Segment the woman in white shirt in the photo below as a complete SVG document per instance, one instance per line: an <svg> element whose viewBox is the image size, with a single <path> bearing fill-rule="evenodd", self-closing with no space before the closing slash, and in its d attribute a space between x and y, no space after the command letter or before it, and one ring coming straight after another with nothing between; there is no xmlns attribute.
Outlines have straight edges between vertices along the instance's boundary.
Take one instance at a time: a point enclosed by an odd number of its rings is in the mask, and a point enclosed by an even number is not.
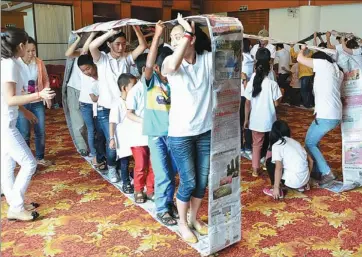
<svg viewBox="0 0 362 257"><path fill-rule="evenodd" d="M270 62L271 58L270 51L266 48L260 48L256 54L256 67L255 71L245 90L245 98L247 99L245 105L245 117L244 128L249 128L252 132L253 141L252 164L253 171L252 176L257 177L260 167L260 160L266 153L269 142L268 135L271 130L273 122L276 120L276 112L275 107L279 104L279 100L282 96L281 92L277 83L269 78L268 75L270 71ZM264 153L262 153L262 149L264 149Z"/></svg>
<svg viewBox="0 0 362 257"><path fill-rule="evenodd" d="M349 61L349 67L351 70L358 69L362 69L362 47L360 47L356 39L355 38L348 40L347 44L344 37L343 39L342 37L342 44L343 50L347 53L351 55L351 59Z"/></svg>
<svg viewBox="0 0 362 257"><path fill-rule="evenodd" d="M311 155L316 164L317 170L322 174L322 178L319 184L325 184L335 179L335 177L323 156L319 148L319 143L324 136L340 124L342 117L341 87L343 79L343 73L340 68L332 58L325 53L320 51L313 54L311 59L302 55L306 48L304 45L297 58L298 62L313 69L315 73L314 83L315 107L315 118L308 130L305 141L307 150Z"/></svg>
<svg viewBox="0 0 362 257"><path fill-rule="evenodd" d="M173 54L167 57L164 61L162 71L163 75L166 75L171 88L172 102L169 117L169 142L172 154L179 170L180 180L179 188L177 194L177 207L180 218L179 223L179 230L182 238L189 243L196 243L198 240L189 228L193 228L202 235L208 234L208 229L206 225L196 220L197 214L206 190L210 166L210 145L211 141L212 113L211 91L212 53L203 50L211 50L211 45L207 36L198 26L197 28L193 22L191 26L179 13L178 20L180 25L173 28L171 32L171 43L175 50ZM187 221L187 212L190 206L190 210L189 225Z"/></svg>
<svg viewBox="0 0 362 257"><path fill-rule="evenodd" d="M35 150L35 155L38 164L46 167L52 165L51 161L44 159L45 147L45 110L43 100L41 99L25 105L23 107L34 114L37 122L31 123L20 111L17 123L17 127L28 145L30 145L30 138L32 123L34 128ZM36 57L36 41L29 36L26 50L26 54L22 57L17 58L22 69L23 86L22 90L23 94L33 93L41 90L44 88L49 88L49 78L43 61ZM45 100L46 104L49 109L51 108L51 100Z"/></svg>
<svg viewBox="0 0 362 257"><path fill-rule="evenodd" d="M1 187L9 205L9 209L7 215L8 219L15 220L30 221L35 219L40 215L34 209L38 207L37 203L24 204L24 196L30 182L32 176L36 169L37 163L24 139L16 127L18 115L18 110L22 111L27 119L32 122L36 122L36 117L29 111L24 108L23 105L43 99L48 100L54 97L55 93L48 88L45 88L39 92L22 95L21 93L23 85L20 65L16 58L23 57L26 53L26 45L28 38L27 33L22 29L12 28L1 34ZM21 166L20 170L16 177L14 171L17 162Z"/></svg>

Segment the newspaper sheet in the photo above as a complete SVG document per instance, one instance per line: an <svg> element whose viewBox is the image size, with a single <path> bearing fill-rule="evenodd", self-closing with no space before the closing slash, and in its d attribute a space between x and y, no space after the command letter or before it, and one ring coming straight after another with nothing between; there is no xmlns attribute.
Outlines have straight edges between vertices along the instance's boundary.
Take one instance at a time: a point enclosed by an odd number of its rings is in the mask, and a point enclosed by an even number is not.
<svg viewBox="0 0 362 257"><path fill-rule="evenodd" d="M210 253L216 252L232 244L241 240L241 204L240 195L241 191L240 186L240 120L239 109L240 105L242 46L242 34L243 28L240 22L236 19L228 17L224 17L208 16L210 24L209 29L211 33L212 47L214 54L215 72L215 76L213 84L213 123L211 143L211 161L209 181L209 231Z"/></svg>
<svg viewBox="0 0 362 257"><path fill-rule="evenodd" d="M239 113L241 81L240 77L242 44L242 35L243 29L241 24L237 19L228 17L221 17L213 15L188 16L184 19L195 21L203 26L204 31L209 29L213 52L213 65L218 68L212 69L213 92L213 130L212 134L211 167L209 182L209 219L209 236L198 236L199 243L190 245L202 255L209 255L241 240L241 221L239 153L240 146ZM88 33L94 31L107 31L113 28L122 29L126 26L133 25L154 25L155 23L134 19L125 19L121 20L93 24L72 32L74 33ZM156 219L155 207L153 203L149 202L139 205L148 212ZM71 128L69 114L68 103L64 100L64 108L68 123L68 127ZM67 78L71 73L72 61L67 60ZM165 21L166 26L176 25L176 20ZM109 181L107 172L98 172L102 177ZM167 228L178 234L177 226ZM121 191L121 183L112 183ZM66 95L66 83L63 87L63 95ZM125 195L133 201L133 196Z"/></svg>

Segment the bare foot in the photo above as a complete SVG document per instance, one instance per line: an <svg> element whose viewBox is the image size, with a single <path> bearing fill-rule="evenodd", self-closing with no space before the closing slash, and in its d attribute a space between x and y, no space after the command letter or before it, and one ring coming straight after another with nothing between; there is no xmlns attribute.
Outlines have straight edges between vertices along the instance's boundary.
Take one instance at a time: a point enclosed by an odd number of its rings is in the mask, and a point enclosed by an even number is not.
<svg viewBox="0 0 362 257"><path fill-rule="evenodd" d="M196 243L198 240L189 227L187 223L178 222L179 231L183 240L189 243Z"/></svg>

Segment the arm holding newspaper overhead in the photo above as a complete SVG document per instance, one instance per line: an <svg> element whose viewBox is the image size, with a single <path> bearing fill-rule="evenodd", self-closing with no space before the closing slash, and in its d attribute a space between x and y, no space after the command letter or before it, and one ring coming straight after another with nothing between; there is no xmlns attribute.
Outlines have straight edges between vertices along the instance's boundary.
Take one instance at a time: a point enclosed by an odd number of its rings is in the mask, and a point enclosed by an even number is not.
<svg viewBox="0 0 362 257"><path fill-rule="evenodd" d="M101 53L99 49L98 49L106 40L120 32L120 30L112 29L110 30L101 36L92 41L89 46L89 49L95 63L97 63L99 60L101 56Z"/></svg>
<svg viewBox="0 0 362 257"><path fill-rule="evenodd" d="M164 75L169 74L176 72L179 68L181 64L189 44L194 42L195 38L193 36L192 40L188 37L184 36L180 41L177 48L175 50L173 54L165 59L163 67L163 71ZM177 17L178 22L183 28L186 32L188 32L192 34L195 32L195 23L193 22L192 21L191 26L187 21L183 19L181 14L178 14L178 19Z"/></svg>
<svg viewBox="0 0 362 257"><path fill-rule="evenodd" d="M345 37L342 37L342 44L343 50L347 53L351 55L353 55L353 49L351 49L347 47Z"/></svg>
<svg viewBox="0 0 362 257"><path fill-rule="evenodd" d="M336 47L335 46L331 44L330 38L331 36L331 32L328 31L326 34L327 43L327 47L330 49L336 49Z"/></svg>
<svg viewBox="0 0 362 257"><path fill-rule="evenodd" d="M68 57L73 58L81 56L79 55L87 54L89 50L89 46L95 37L97 33L98 32L91 32L86 41L84 44L83 48L78 48L77 50L77 47L81 39L81 38L77 33L77 38L75 42L68 48L65 54Z"/></svg>
<svg viewBox="0 0 362 257"><path fill-rule="evenodd" d="M139 44L136 49L135 48L132 52L132 56L133 60L136 60L139 55L141 55L148 46L144 36L143 35L141 31L139 26L132 26L135 32L138 39Z"/></svg>

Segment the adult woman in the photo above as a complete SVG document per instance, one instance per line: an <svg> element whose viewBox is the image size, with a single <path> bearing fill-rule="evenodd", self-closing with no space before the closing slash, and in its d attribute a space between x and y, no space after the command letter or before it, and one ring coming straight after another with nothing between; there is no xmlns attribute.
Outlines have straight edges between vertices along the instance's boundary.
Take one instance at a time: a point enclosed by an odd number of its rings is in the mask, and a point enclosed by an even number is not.
<svg viewBox="0 0 362 257"><path fill-rule="evenodd" d="M169 117L169 132L168 130L170 148L179 169L180 181L179 188L177 194L177 206L180 218L179 225L181 236L186 242L195 243L198 241L196 237L190 229L190 227L204 235L208 233L208 227L196 220L197 214L208 183L208 177L210 165L210 147L212 122L211 111L212 106L211 97L211 87L212 53L203 50L210 50L210 43L206 35L199 27L195 27L194 23L191 25L179 14L178 18L179 26L174 27L171 33L171 44L175 49L174 53L166 58L163 65L162 73L167 76L171 88L172 96L172 102ZM187 212L190 205L190 210L189 225L187 222Z"/></svg>
<svg viewBox="0 0 362 257"><path fill-rule="evenodd" d="M23 107L23 105L42 99L48 100L54 97L55 93L48 88L46 88L39 92L22 95L21 92L23 84L20 72L21 70L20 65L16 59L25 55L28 36L26 32L20 29L12 28L1 34L1 121L1 153L2 157L1 168L1 187L10 206L7 215L8 219L28 221L33 220L39 216L38 212L32 211L39 205L35 204L24 205L24 195L30 182L32 176L36 169L37 163L24 139L16 127L18 115L18 110L22 111L26 117L33 121L37 118L34 115ZM17 162L21 167L16 179L14 179L14 170Z"/></svg>
<svg viewBox="0 0 362 257"><path fill-rule="evenodd" d="M28 110L35 115L37 121L28 120L21 111L19 115L16 126L28 145L30 145L30 141L31 125L34 124L35 152L36 152L35 156L39 165L46 166L52 165L52 162L44 159L45 145L45 110L43 100L39 98L39 100L24 105L24 108ZM21 74L23 82L22 94L35 93L36 87L39 92L44 88L49 88L49 78L43 61L36 57L36 43L33 38L29 37L26 47L26 53L23 57L19 57L18 60L22 70ZM49 109L51 108L51 100L45 100L46 104Z"/></svg>
<svg viewBox="0 0 362 257"><path fill-rule="evenodd" d="M339 125L342 117L341 86L343 79L343 73L340 68L332 58L325 53L320 51L313 54L311 59L302 54L307 49L304 45L298 56L297 61L302 64L313 69L315 73L314 84L315 106L315 111L316 117L308 130L305 141L307 150L311 155L315 162L318 170L322 175L322 178L319 184L324 184L332 181L335 177L323 156L319 148L319 142L327 133Z"/></svg>

